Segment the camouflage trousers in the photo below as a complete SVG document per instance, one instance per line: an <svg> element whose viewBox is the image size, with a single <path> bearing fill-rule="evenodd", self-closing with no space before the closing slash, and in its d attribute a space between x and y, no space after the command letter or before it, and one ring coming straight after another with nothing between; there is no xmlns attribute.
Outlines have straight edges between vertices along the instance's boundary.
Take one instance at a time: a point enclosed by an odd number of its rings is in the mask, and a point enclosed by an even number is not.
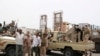
<svg viewBox="0 0 100 56"><path fill-rule="evenodd" d="M40 49L40 56L46 56L46 46L42 46Z"/></svg>
<svg viewBox="0 0 100 56"><path fill-rule="evenodd" d="M31 47L26 47L28 46L24 47L23 52L24 52L24 56L27 54L29 55L27 56L31 56Z"/></svg>

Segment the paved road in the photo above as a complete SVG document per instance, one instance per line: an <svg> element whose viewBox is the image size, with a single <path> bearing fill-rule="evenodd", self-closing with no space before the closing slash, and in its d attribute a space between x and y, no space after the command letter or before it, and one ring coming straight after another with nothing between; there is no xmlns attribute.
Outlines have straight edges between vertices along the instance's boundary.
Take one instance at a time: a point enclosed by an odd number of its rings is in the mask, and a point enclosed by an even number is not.
<svg viewBox="0 0 100 56"><path fill-rule="evenodd" d="M62 53L61 53L57 51L52 51L52 53L46 55L49 56L63 56ZM93 55L91 56L100 56L100 53L93 53ZM0 52L0 56L5 56L1 53L3 52ZM83 56L84 56L84 55L83 54Z"/></svg>

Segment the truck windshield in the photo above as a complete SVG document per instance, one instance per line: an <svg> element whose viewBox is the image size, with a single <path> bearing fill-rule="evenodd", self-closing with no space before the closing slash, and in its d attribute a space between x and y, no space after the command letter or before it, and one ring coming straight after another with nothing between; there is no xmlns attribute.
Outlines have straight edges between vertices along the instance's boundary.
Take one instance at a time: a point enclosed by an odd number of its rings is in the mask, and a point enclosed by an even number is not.
<svg viewBox="0 0 100 56"><path fill-rule="evenodd" d="M94 37L95 36L98 36L100 34L97 32L93 32Z"/></svg>

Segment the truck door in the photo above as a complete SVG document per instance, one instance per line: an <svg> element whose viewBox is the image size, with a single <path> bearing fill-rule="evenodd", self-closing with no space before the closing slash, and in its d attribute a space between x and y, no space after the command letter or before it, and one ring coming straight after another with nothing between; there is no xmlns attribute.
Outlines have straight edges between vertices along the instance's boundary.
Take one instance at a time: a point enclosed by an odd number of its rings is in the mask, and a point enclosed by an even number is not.
<svg viewBox="0 0 100 56"><path fill-rule="evenodd" d="M49 49L55 49L55 45L56 47L55 43L57 42L56 34L57 33L53 32L52 31L51 36L49 39L49 47L48 45Z"/></svg>

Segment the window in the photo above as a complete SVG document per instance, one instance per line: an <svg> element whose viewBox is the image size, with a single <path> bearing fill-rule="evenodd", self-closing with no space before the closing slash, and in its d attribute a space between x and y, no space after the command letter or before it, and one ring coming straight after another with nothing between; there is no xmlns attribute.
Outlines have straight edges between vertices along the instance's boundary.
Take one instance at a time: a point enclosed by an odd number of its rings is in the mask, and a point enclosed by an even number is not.
<svg viewBox="0 0 100 56"><path fill-rule="evenodd" d="M62 40L65 35L65 33L60 33L60 31L57 35L57 39L60 40Z"/></svg>

